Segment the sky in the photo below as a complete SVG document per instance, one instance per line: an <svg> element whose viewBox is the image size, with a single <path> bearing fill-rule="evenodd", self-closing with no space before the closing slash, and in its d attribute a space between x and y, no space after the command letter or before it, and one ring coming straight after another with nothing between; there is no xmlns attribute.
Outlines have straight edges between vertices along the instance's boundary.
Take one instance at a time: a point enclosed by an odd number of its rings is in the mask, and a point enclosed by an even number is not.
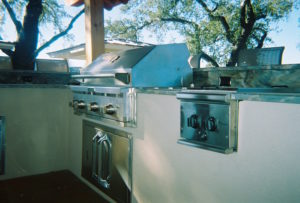
<svg viewBox="0 0 300 203"><path fill-rule="evenodd" d="M298 18L300 18L300 10L295 10L290 14L289 18L278 23L277 27L280 28L268 34L274 42L268 46L272 47L283 46L285 47L283 54L282 63L287 64L300 63L300 22L298 22ZM82 15L77 21L74 26L70 33L73 34L74 37L72 41L66 41L62 39L59 40L54 43L48 48L41 52L39 56L41 58L46 58L49 56L45 53L53 51L84 43L85 39L84 24L84 16ZM6 41L14 41L16 37L14 28L10 22L8 21L7 25L4 28L6 31L4 36ZM119 8L121 6L117 6L110 11L105 11L104 15L105 19L110 18L115 19L119 19L122 17ZM176 33L172 32L171 34L165 36L173 36L171 37L166 37L163 43L179 43L184 42L184 37L183 37ZM160 43L148 32L144 32L143 42L154 44ZM74 15L82 8L67 7L68 11ZM49 38L52 36L48 36L45 33L45 37Z"/></svg>

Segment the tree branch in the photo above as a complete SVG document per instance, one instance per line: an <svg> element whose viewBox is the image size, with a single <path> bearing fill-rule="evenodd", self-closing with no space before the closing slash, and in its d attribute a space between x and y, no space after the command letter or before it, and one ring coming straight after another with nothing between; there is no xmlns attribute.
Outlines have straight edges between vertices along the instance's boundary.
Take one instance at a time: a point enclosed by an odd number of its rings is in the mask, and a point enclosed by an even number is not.
<svg viewBox="0 0 300 203"><path fill-rule="evenodd" d="M225 17L224 16L216 15L212 14L217 10L218 6L218 5L212 10L209 9L206 3L202 0L196 0L204 9L208 14L210 19L214 21L219 21L222 25L226 33L226 37L229 42L233 43L233 39L231 30L230 29L229 25Z"/></svg>
<svg viewBox="0 0 300 203"><path fill-rule="evenodd" d="M246 27L246 3L244 0L241 4L241 8L240 21L241 27L245 29Z"/></svg>
<svg viewBox="0 0 300 203"><path fill-rule="evenodd" d="M140 30L152 24L154 22L152 21L148 21L146 22L142 25L140 26L135 28L136 30Z"/></svg>
<svg viewBox="0 0 300 203"><path fill-rule="evenodd" d="M15 14L10 5L7 1L8 0L2 0L2 2L4 5L9 14L10 17L14 24L16 28L16 30L18 34L19 36L20 34L22 29L22 25L20 21L18 20L17 19Z"/></svg>
<svg viewBox="0 0 300 203"><path fill-rule="evenodd" d="M175 17L170 17L168 18L160 18L161 21L168 22L177 22L183 24L187 24L191 25L195 27L195 26L198 27L198 24L194 22L179 18Z"/></svg>
<svg viewBox="0 0 300 203"><path fill-rule="evenodd" d="M255 15L251 1L252 0L246 0L246 3L248 7L249 11L249 22L247 23L252 23L253 21L253 25L256 19Z"/></svg>
<svg viewBox="0 0 300 203"><path fill-rule="evenodd" d="M256 21L258 21L258 20L266 18L268 16L265 14L259 14L261 15L257 15L255 18Z"/></svg>
<svg viewBox="0 0 300 203"><path fill-rule="evenodd" d="M242 28L246 29L250 27L253 27L254 24L257 19L257 17L255 15L252 4L251 5L251 0L244 0L241 4L241 16L240 21ZM263 15L258 17L260 18L259 19L263 17Z"/></svg>
<svg viewBox="0 0 300 203"><path fill-rule="evenodd" d="M174 17L169 17L171 18L161 18L161 21L170 22L176 22L184 24L188 24L192 26L195 30L195 38L193 38L197 41L193 43L196 44L196 50L197 54L200 54L199 60L203 59L208 62L209 62L215 67L219 67L218 63L210 56L204 52L201 48L200 41L199 43L200 33L197 31L199 26L197 23L183 19Z"/></svg>
<svg viewBox="0 0 300 203"><path fill-rule="evenodd" d="M267 36L267 32L265 31L264 31L262 37L260 39L256 39L256 41L258 42L258 46L257 44L256 48L262 48L265 40Z"/></svg>
<svg viewBox="0 0 300 203"><path fill-rule="evenodd" d="M201 51L201 54L200 59L203 59L207 61L208 62L213 63L211 64L215 67L219 67L218 63L211 57L207 54L205 52Z"/></svg>
<svg viewBox="0 0 300 203"><path fill-rule="evenodd" d="M126 38L129 38L134 41L138 41L138 36L137 32L140 30L144 29L146 27L151 25L154 21L148 21L142 22L144 23L140 25L134 24L126 24L126 22L122 21L117 21L116 24L120 23L121 24L121 28L114 29L112 37L113 36L121 37L119 36L122 35L126 35L125 39ZM106 27L115 27L115 25L114 24L110 24ZM126 36L129 34L127 33L133 33L129 36ZM108 28L107 30L109 30ZM110 34L109 32L108 34Z"/></svg>
<svg viewBox="0 0 300 203"><path fill-rule="evenodd" d="M49 40L39 47L35 52L35 56L37 56L41 51L47 47L52 43L57 40L61 37L67 34L73 27L73 25L78 18L84 13L84 9L83 9L74 16L65 30L59 33L54 36Z"/></svg>
<svg viewBox="0 0 300 203"><path fill-rule="evenodd" d="M238 59L239 51L247 47L247 41L253 30L254 25L256 21L256 17L254 12L253 7L251 3L251 0L244 0L241 4L241 14L240 23L242 28L242 32L237 42L231 52L231 54L230 59L226 65L229 66L235 66Z"/></svg>

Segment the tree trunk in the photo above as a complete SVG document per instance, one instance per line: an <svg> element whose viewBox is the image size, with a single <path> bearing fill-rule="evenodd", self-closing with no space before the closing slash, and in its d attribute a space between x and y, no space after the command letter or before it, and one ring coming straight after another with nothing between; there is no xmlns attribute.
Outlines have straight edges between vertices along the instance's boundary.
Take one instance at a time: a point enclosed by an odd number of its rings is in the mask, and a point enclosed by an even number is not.
<svg viewBox="0 0 300 203"><path fill-rule="evenodd" d="M42 13L42 0L29 0L29 3L27 4L25 17L24 17L22 29L20 33L19 38L16 43L14 52L12 53L11 58L13 69L24 70L34 70L35 64L35 51L37 47L38 39L38 35L39 33L38 28L39 18Z"/></svg>

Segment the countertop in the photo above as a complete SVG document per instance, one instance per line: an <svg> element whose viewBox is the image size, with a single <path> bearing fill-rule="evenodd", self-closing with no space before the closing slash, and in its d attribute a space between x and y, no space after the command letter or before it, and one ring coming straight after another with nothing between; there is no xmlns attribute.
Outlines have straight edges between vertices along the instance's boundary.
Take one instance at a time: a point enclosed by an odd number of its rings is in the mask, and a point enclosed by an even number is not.
<svg viewBox="0 0 300 203"><path fill-rule="evenodd" d="M288 88L241 88L235 93L231 94L231 99L238 100L256 101L269 102L290 103L295 103L300 104L300 89Z"/></svg>
<svg viewBox="0 0 300 203"><path fill-rule="evenodd" d="M0 88L58 88L65 89L69 88L69 85L59 84L33 84L27 83L29 84L24 83L26 84L0 84Z"/></svg>
<svg viewBox="0 0 300 203"><path fill-rule="evenodd" d="M300 104L300 89L288 88L247 88L227 89L229 88L221 89L223 88L217 89L198 89L176 88L137 88L137 93L151 94L174 95L178 93L183 91L187 91L196 92L202 94L218 94L223 92L230 95L230 99L234 100L255 101L270 102L291 103L295 103Z"/></svg>
<svg viewBox="0 0 300 203"><path fill-rule="evenodd" d="M199 89L177 88L135 88L138 95L139 94L146 94L167 95L176 96L177 93L189 91L198 93L203 94L218 94L223 92L229 95L229 98L233 100L246 101L253 101L272 102L289 103L293 103L300 104L300 88L295 89L291 88L248 88L226 89ZM58 84L0 84L0 88L57 88L68 89L70 85Z"/></svg>

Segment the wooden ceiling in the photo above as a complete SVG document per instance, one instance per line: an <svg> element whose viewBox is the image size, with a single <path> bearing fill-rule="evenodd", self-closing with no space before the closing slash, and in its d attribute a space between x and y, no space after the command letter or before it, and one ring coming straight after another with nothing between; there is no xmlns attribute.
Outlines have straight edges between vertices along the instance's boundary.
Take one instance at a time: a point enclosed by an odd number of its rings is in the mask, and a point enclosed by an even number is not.
<svg viewBox="0 0 300 203"><path fill-rule="evenodd" d="M104 6L105 9L110 10L115 6L116 6L122 3L125 4L129 1L127 0L103 0ZM73 6L79 6L83 4L84 4L84 0L65 0L66 4Z"/></svg>

